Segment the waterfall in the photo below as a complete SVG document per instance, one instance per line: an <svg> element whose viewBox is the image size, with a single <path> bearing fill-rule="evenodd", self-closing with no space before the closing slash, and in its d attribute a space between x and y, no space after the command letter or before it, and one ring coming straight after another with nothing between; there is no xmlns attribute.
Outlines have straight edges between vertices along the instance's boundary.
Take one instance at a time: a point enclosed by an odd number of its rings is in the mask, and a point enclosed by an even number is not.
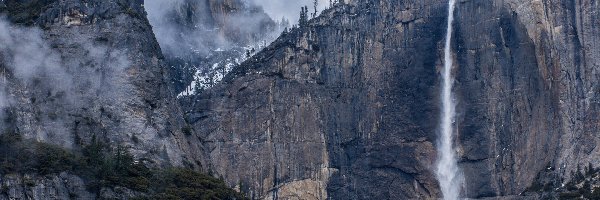
<svg viewBox="0 0 600 200"><path fill-rule="evenodd" d="M455 103L453 97L452 90L454 78L452 76L452 72L453 62L451 52L451 42L453 29L452 25L454 18L455 0L449 0L449 6L447 24L447 28L444 51L444 67L442 71L443 80L442 84L441 97L442 102L440 126L439 129L440 133L437 146L438 156L436 171L436 176L438 180L445 200L455 200L459 198L460 191L462 187L464 178L457 164L457 158L455 150L453 146L453 140L454 136L453 131L453 124L455 120Z"/></svg>

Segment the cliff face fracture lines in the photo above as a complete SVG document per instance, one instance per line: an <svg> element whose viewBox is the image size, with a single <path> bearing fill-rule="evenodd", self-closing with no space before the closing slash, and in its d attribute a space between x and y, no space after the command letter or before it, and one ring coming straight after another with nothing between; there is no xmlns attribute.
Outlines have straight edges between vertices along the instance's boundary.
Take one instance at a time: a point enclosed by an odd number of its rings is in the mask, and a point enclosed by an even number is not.
<svg viewBox="0 0 600 200"><path fill-rule="evenodd" d="M442 103L440 127L439 128L440 134L438 140L438 159L436 169L436 175L441 187L444 199L449 200L454 200L458 198L463 180L461 172L457 165L457 161L455 151L453 147L453 141L454 135L452 126L455 121L455 109L456 105L453 98L452 89L454 80L452 74L453 61L451 57L451 42L453 29L452 28L452 24L454 19L453 15L455 6L455 0L450 0L449 7L446 38L444 52L444 67L442 71L442 86L441 95Z"/></svg>

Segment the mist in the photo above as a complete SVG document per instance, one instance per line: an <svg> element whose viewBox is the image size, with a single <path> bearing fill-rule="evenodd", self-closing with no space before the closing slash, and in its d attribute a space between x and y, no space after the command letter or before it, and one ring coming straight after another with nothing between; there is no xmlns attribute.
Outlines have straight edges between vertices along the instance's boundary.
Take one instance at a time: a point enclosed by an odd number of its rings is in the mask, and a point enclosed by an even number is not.
<svg viewBox="0 0 600 200"><path fill-rule="evenodd" d="M74 43L79 51L75 54L53 47L50 42L45 39L44 31L36 27L26 27L15 25L4 18L0 18L0 81L0 118L5 120L5 115L10 109L13 115L9 116L23 126L16 128L8 124L1 124L0 128L2 132L9 131L19 131L26 137L57 144L68 148L73 146L74 138L71 127L75 120L71 113L80 113L89 110L91 106L98 104L112 104L111 99L117 96L124 96L126 92L121 89L124 82L124 70L131 64L124 53L86 40Z"/></svg>
<svg viewBox="0 0 600 200"><path fill-rule="evenodd" d="M266 13L274 19L277 20L284 18L288 19L295 24L297 24L299 18L300 8L304 6L308 6L310 14L314 12L314 0L251 0L251 2L262 7ZM329 6L329 0L318 0L318 5L317 9L319 13L327 7Z"/></svg>
<svg viewBox="0 0 600 200"><path fill-rule="evenodd" d="M145 0L144 6L156 37L164 53L170 56L206 56L216 49L227 49L254 44L265 38L273 32L277 31L275 23L269 16L264 13L261 7L246 1L234 1L230 2L216 1L215 2L191 0L176 0L172 1L154 0ZM234 7L229 10L220 9L221 4L226 5L222 7Z"/></svg>
<svg viewBox="0 0 600 200"><path fill-rule="evenodd" d="M301 7L307 6L312 14L314 10L314 0L264 0L232 1L235 6L240 5L244 8L236 7L232 13L218 13L222 11L211 10L211 6L221 3L228 4L223 2L211 2L207 0L174 0L170 1L158 0L145 0L144 6L156 37L161 46L163 53L174 56L182 56L194 52L200 55L206 55L218 48L222 49L250 45L265 41L270 44L283 30L279 23L284 19L288 22L287 26L298 23ZM328 0L319 0L318 13L330 5Z"/></svg>
<svg viewBox="0 0 600 200"><path fill-rule="evenodd" d="M4 61L15 77L21 79L21 81L28 82L36 77L45 76L53 85L61 90L68 90L71 84L70 79L66 75L66 71L61 67L61 63L60 55L52 50L46 42L41 38L42 33L39 28L17 27L12 25L4 19L0 17L0 52L3 56Z"/></svg>

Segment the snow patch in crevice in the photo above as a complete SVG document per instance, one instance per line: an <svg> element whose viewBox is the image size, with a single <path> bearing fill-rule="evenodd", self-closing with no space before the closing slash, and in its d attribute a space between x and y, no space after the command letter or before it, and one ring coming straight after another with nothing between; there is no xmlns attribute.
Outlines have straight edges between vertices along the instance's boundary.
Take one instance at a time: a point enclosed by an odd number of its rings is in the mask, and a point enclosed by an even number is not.
<svg viewBox="0 0 600 200"><path fill-rule="evenodd" d="M186 88L186 89L177 95L177 98L185 97L186 96L195 95L199 92L210 88L221 82L224 77L236 67L252 56L259 52L268 45L266 40L263 40L254 45L248 45L244 47L240 47L233 49L229 50L225 50L221 48L218 48L212 51L218 53L230 51L235 52L234 55L221 61L213 63L210 67L201 67L197 69L193 76L193 80Z"/></svg>

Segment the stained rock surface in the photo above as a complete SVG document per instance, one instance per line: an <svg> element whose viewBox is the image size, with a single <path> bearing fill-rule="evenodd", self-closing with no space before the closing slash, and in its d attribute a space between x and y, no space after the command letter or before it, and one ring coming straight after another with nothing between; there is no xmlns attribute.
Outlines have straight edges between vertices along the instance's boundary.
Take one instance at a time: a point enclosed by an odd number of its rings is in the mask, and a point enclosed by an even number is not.
<svg viewBox="0 0 600 200"><path fill-rule="evenodd" d="M94 136L114 146L130 146L134 156L151 166L188 166L212 173L254 199L436 199L442 196L433 171L436 158L436 143L439 114L440 72L448 6L446 1L434 0L411 1L395 0L348 1L325 11L319 16L282 35L270 45L237 67L219 83L177 100L171 73L153 33L140 0L94 1L0 0L0 12L7 14L0 26L18 28L0 30L1 41L22 45L0 46L0 67L5 78L1 81L2 130L73 149L89 143ZM599 130L600 122L600 56L600 2L592 0L462 0L457 3L452 46L455 62L455 95L458 105L456 146L465 180L463 196L471 198L537 199L539 194L528 192L540 171L550 174L560 183L568 181L578 166L600 166ZM75 199L88 196L126 199L135 193L127 189L106 191L99 195L86 192L78 177L64 173L55 176L1 175L0 198ZM224 30L223 34L243 40L248 36L234 30ZM212 16L206 15L207 24L223 23ZM223 7L210 7L215 14ZM34 56L26 52L44 52Z"/></svg>
<svg viewBox="0 0 600 200"><path fill-rule="evenodd" d="M113 145L129 146L137 157L145 157L156 165L181 165L185 156L182 129L183 123L178 106L171 101L175 97L166 81L168 76L164 67L160 48L154 37L143 8L143 1L115 1L111 2L97 1L89 1L5 1L7 18L4 23L8 33L3 39L11 46L2 50L5 81L3 85L7 99L10 103L3 116L7 121L2 128L6 131L22 133L26 137L57 144L70 148L77 148L88 143L94 136ZM23 13L30 13L30 17L22 17Z"/></svg>
<svg viewBox="0 0 600 200"><path fill-rule="evenodd" d="M232 185L241 184L243 190L255 198L344 199L389 199L436 198L441 196L432 170L436 157L436 131L439 115L439 74L445 29L447 2L434 0L416 1L382 1L355 1L326 11L307 25L283 35L267 48L233 71L224 83L182 103L186 111L186 118L193 126L209 168L220 174ZM454 39L452 46L456 63L455 97L459 103L456 124L458 135L456 142L460 158L459 163L466 177L464 196L478 198L519 195L531 185L537 173L550 167L567 180L574 169L589 162L598 166L598 93L598 38L598 3L594 1L530 1L508 0L473 1L465 0L457 4Z"/></svg>
<svg viewBox="0 0 600 200"><path fill-rule="evenodd" d="M0 65L3 77L1 85L2 113L2 133L18 133L29 139L55 144L76 151L89 144L93 138L108 144L111 148L128 147L135 158L151 167L182 166L197 167L196 163L188 159L190 152L183 131L185 124L178 106L174 101L175 95L167 81L169 76L164 65L161 51L146 17L142 0L96 1L69 0L65 1L8 1L0 2L1 24ZM82 180L74 175L38 176L32 173L30 182L22 175L2 174L2 199L87 199L104 196L88 193ZM107 195L120 199L127 199L116 192L108 191Z"/></svg>

